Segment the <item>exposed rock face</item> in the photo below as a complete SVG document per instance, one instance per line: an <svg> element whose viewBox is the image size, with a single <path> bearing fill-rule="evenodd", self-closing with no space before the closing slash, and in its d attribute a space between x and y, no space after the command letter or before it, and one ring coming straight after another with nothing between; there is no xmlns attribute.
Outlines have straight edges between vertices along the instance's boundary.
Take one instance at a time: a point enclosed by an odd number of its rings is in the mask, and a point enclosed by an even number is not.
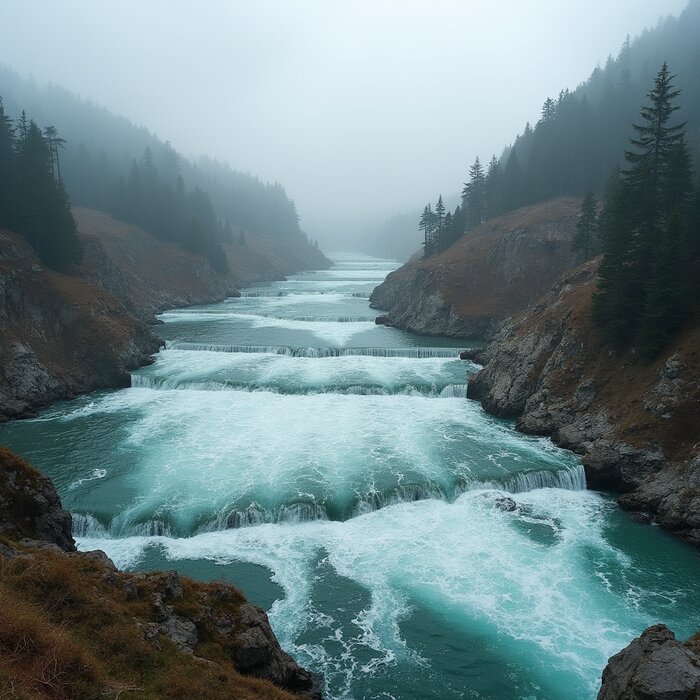
<svg viewBox="0 0 700 700"><path fill-rule="evenodd" d="M51 401L102 388L128 386L132 370L146 363L161 344L151 329L155 313L174 307L217 301L237 294L236 285L262 279L275 279L308 267L327 267L329 262L318 249L295 240L273 240L251 236L247 246L226 246L233 273L225 276L217 275L205 259L159 241L137 227L117 221L101 212L76 208L74 213L86 254L83 264L69 275L47 270L21 236L0 230L0 421L29 415Z"/></svg>
<svg viewBox="0 0 700 700"><path fill-rule="evenodd" d="M575 266L578 260L570 247L581 202L573 198L562 198L524 208L489 221L469 233L443 253L424 260L411 261L387 277L384 283L376 288L371 297L371 307L388 311L388 324L422 334L475 338L489 338L496 332L505 318L524 309L530 301L544 293L564 271Z"/></svg>
<svg viewBox="0 0 700 700"><path fill-rule="evenodd" d="M689 646L676 641L674 634L664 625L656 625L649 628L621 652L610 658L602 677L602 686L598 695L598 700L698 700L700 696L700 656Z"/></svg>
<svg viewBox="0 0 700 700"><path fill-rule="evenodd" d="M239 591L222 583L201 584L180 576L176 572L120 573L103 552L77 552L70 533L71 515L62 510L60 499L51 481L7 450L0 447L0 566L4 576L0 580L0 621L7 629L35 623L35 619L12 614L28 602L45 614L44 647L51 641L51 625L58 625L63 635L70 634L72 647L92 630L89 621L100 609L100 625L111 625L113 630L90 646L90 653L98 656L90 662L112 664L109 647L103 660L100 643L120 649L123 642L111 635L123 635L130 646L144 646L132 650L137 656L150 655L152 668L159 669L174 652L196 659L193 673L210 674L213 666L220 678L234 672L271 682L274 686L251 686L250 695L223 693L224 697L279 698L292 696L275 690L275 686L307 700L320 700L319 679L305 670L281 649L264 611L248 603ZM20 654L15 668L10 653L0 665L0 685L17 674L13 686L19 691L26 680ZM89 680L89 692L80 697L109 696L110 685L102 672ZM88 674L71 659L59 675L71 682L71 674L79 674L83 682ZM47 685L31 697L70 697L74 695L56 693L56 687ZM14 633L6 639L0 632L0 660L4 652L3 643L13 644ZM195 697L223 697L220 691ZM60 653L53 663L60 664ZM155 697L147 693L136 697Z"/></svg>
<svg viewBox="0 0 700 700"><path fill-rule="evenodd" d="M71 533L72 520L70 514L62 509L61 501L52 482L10 451L0 446L0 531L10 537L25 540L45 542L53 544L68 552L75 551L75 543Z"/></svg>
<svg viewBox="0 0 700 700"><path fill-rule="evenodd" d="M603 344L590 319L590 298L595 285L596 263L591 262L565 274L549 291L521 315L507 321L487 348L465 353L486 366L468 382L468 397L480 400L489 413L517 419L520 431L549 436L558 444L581 454L590 487L621 491L620 506L643 513L692 543L700 544L700 366L700 323L692 323L654 363L641 362L632 351L620 356Z"/></svg>

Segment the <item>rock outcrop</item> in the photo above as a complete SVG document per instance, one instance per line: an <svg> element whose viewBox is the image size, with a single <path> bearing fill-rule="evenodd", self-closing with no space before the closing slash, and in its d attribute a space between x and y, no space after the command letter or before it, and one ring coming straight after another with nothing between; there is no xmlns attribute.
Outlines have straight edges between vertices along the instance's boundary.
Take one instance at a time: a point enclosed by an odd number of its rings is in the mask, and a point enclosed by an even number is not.
<svg viewBox="0 0 700 700"><path fill-rule="evenodd" d="M147 362L149 357L160 345L147 324L133 315L111 294L77 276L57 273L43 266L25 241L21 237L0 230L0 420L28 415L36 408L54 400L105 387L128 385L129 371Z"/></svg>
<svg viewBox="0 0 700 700"><path fill-rule="evenodd" d="M520 311L549 288L563 272L575 266L579 261L571 246L581 202L573 198L560 198L521 209L486 222L463 237L446 251L430 258L411 261L389 275L385 281L375 289L371 297L371 307L386 311L388 325L422 334L484 339L493 336L506 318Z"/></svg>
<svg viewBox="0 0 700 700"><path fill-rule="evenodd" d="M598 266L594 260L564 275L548 292L523 313L507 321L488 346L465 354L485 367L468 381L468 397L480 400L487 411L499 416L517 419L517 428L528 433L549 436L559 445L581 454L590 487L618 491L620 506L642 513L690 542L700 546L700 349L700 323L696 318L654 362L642 362L632 350L620 355L603 344L591 321L590 306Z"/></svg>
<svg viewBox="0 0 700 700"><path fill-rule="evenodd" d="M47 269L22 237L7 231L0 231L0 421L34 414L35 410L55 400L98 389L128 386L130 371L146 363L162 344L152 331L155 313L174 307L218 301L237 294L237 286L255 281L277 279L302 269L327 267L330 263L317 248L293 239L272 240L262 236L250 236L246 245L225 246L233 273L218 276L204 258L159 241L135 226L120 222L101 212L75 208L74 213L85 252L84 263L66 275Z"/></svg>
<svg viewBox="0 0 700 700"><path fill-rule="evenodd" d="M641 636L633 641L621 652L610 658L602 677L602 685L597 700L700 700L700 658L697 641L684 644L676 640L674 634L664 625L656 625L645 630Z"/></svg>
<svg viewBox="0 0 700 700"><path fill-rule="evenodd" d="M60 500L51 482L6 449L0 449L0 684L0 693L10 696L40 698L75 697L117 697L128 689L129 698L163 697L280 699L302 698L320 700L319 679L302 668L280 648L264 611L248 603L239 591L222 583L202 584L173 572L120 573L103 552L76 552L70 532L70 514L62 510Z"/></svg>

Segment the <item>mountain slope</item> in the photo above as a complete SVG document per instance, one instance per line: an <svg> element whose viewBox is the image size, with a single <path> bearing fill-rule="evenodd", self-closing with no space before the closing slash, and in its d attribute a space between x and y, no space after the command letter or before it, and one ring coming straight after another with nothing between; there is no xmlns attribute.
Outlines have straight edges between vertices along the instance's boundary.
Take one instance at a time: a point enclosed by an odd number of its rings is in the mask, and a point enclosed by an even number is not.
<svg viewBox="0 0 700 700"><path fill-rule="evenodd" d="M598 262L593 261L567 273L543 296L526 311L508 321L488 346L470 355L485 366L468 384L468 397L480 400L487 411L499 416L517 418L520 431L549 436L559 445L581 454L590 487L618 491L622 507L638 511L692 543L700 545L700 335L700 316L696 315L653 363L640 361L633 349L620 355L604 345L592 325L590 309Z"/></svg>
<svg viewBox="0 0 700 700"><path fill-rule="evenodd" d="M155 313L174 307L217 301L237 294L237 286L254 281L276 279L299 269L322 267L325 257L315 248L292 240L271 242L262 236L243 245L228 244L224 249L234 272L219 276L204 258L155 239L140 228L116 220L102 212L77 208L74 212L86 256L82 264L67 275L46 268L23 237L0 229L0 420L24 416L54 400L89 391L128 384L130 371L145 363L161 344L151 331Z"/></svg>
<svg viewBox="0 0 700 700"><path fill-rule="evenodd" d="M371 298L372 307L387 311L386 323L418 333L459 337L486 338L492 335L506 317L521 310L550 287L563 271L577 265L577 255L570 249L581 202L574 198L560 198L521 209L492 220L475 229L441 254L410 262L391 274L374 291Z"/></svg>
<svg viewBox="0 0 700 700"><path fill-rule="evenodd" d="M77 552L71 534L71 516L63 508L52 483L11 452L0 447L0 696L33 699L47 698L177 698L273 700L321 700L313 677L280 648L264 611L249 604L238 590L221 583L201 584L172 572L120 573L102 551Z"/></svg>

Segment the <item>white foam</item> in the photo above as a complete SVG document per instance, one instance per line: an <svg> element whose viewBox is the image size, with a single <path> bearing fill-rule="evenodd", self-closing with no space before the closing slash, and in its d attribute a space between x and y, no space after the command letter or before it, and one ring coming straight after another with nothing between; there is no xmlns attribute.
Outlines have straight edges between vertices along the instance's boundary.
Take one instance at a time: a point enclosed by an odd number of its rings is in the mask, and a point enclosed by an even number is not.
<svg viewBox="0 0 700 700"><path fill-rule="evenodd" d="M285 592L285 597L274 604L269 616L283 646L303 660L310 650L297 644L299 636L309 624L310 582L316 574L319 556L325 552L334 572L353 581L371 593L371 605L358 616L367 645L382 650L386 660L401 658L407 652L398 622L409 611L411 602L422 603L468 633L476 624L501 640L498 644L529 658L534 673L557 674L566 681L571 697L593 697L606 659L625 645L633 635L653 621L649 615L590 572L591 557L598 561L598 570L617 580L632 561L605 540L604 530L608 509L614 507L594 493L547 490L517 495L518 511L502 512L486 492L467 493L452 504L432 500L400 504L341 523L318 522L295 525L266 525L241 530L207 533L186 539L134 538L119 541L81 540L81 549L99 545L122 567L136 566L146 546L157 543L171 560L204 558L221 563L243 561L266 565ZM533 522L552 531L552 537L545 541L527 533ZM325 658L325 664L350 664L352 659Z"/></svg>

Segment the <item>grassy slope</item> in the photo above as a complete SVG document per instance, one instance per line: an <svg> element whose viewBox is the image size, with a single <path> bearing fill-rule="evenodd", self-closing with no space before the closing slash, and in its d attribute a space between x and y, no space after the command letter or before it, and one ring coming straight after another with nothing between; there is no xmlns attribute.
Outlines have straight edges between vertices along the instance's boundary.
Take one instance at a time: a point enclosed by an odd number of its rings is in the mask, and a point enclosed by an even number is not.
<svg viewBox="0 0 700 700"><path fill-rule="evenodd" d="M61 551L54 547L39 548L16 541L34 533L26 511L43 507L40 501L20 497L18 493L42 490L46 480L28 464L5 449L0 447L0 498L12 494L12 505L0 514L3 527L0 531L0 697L33 699L138 698L289 700L295 697L266 681L239 674L231 659L237 638L219 631L205 611L213 610L218 615L236 619L245 600L237 590L220 583L203 584L181 577L182 593L164 598L164 602L173 607L175 614L198 620L198 643L193 654L184 653L165 637L150 641L144 630L150 622L158 619L158 609L152 604L156 593L169 590L162 583L167 574L134 575L115 571L98 557Z"/></svg>

